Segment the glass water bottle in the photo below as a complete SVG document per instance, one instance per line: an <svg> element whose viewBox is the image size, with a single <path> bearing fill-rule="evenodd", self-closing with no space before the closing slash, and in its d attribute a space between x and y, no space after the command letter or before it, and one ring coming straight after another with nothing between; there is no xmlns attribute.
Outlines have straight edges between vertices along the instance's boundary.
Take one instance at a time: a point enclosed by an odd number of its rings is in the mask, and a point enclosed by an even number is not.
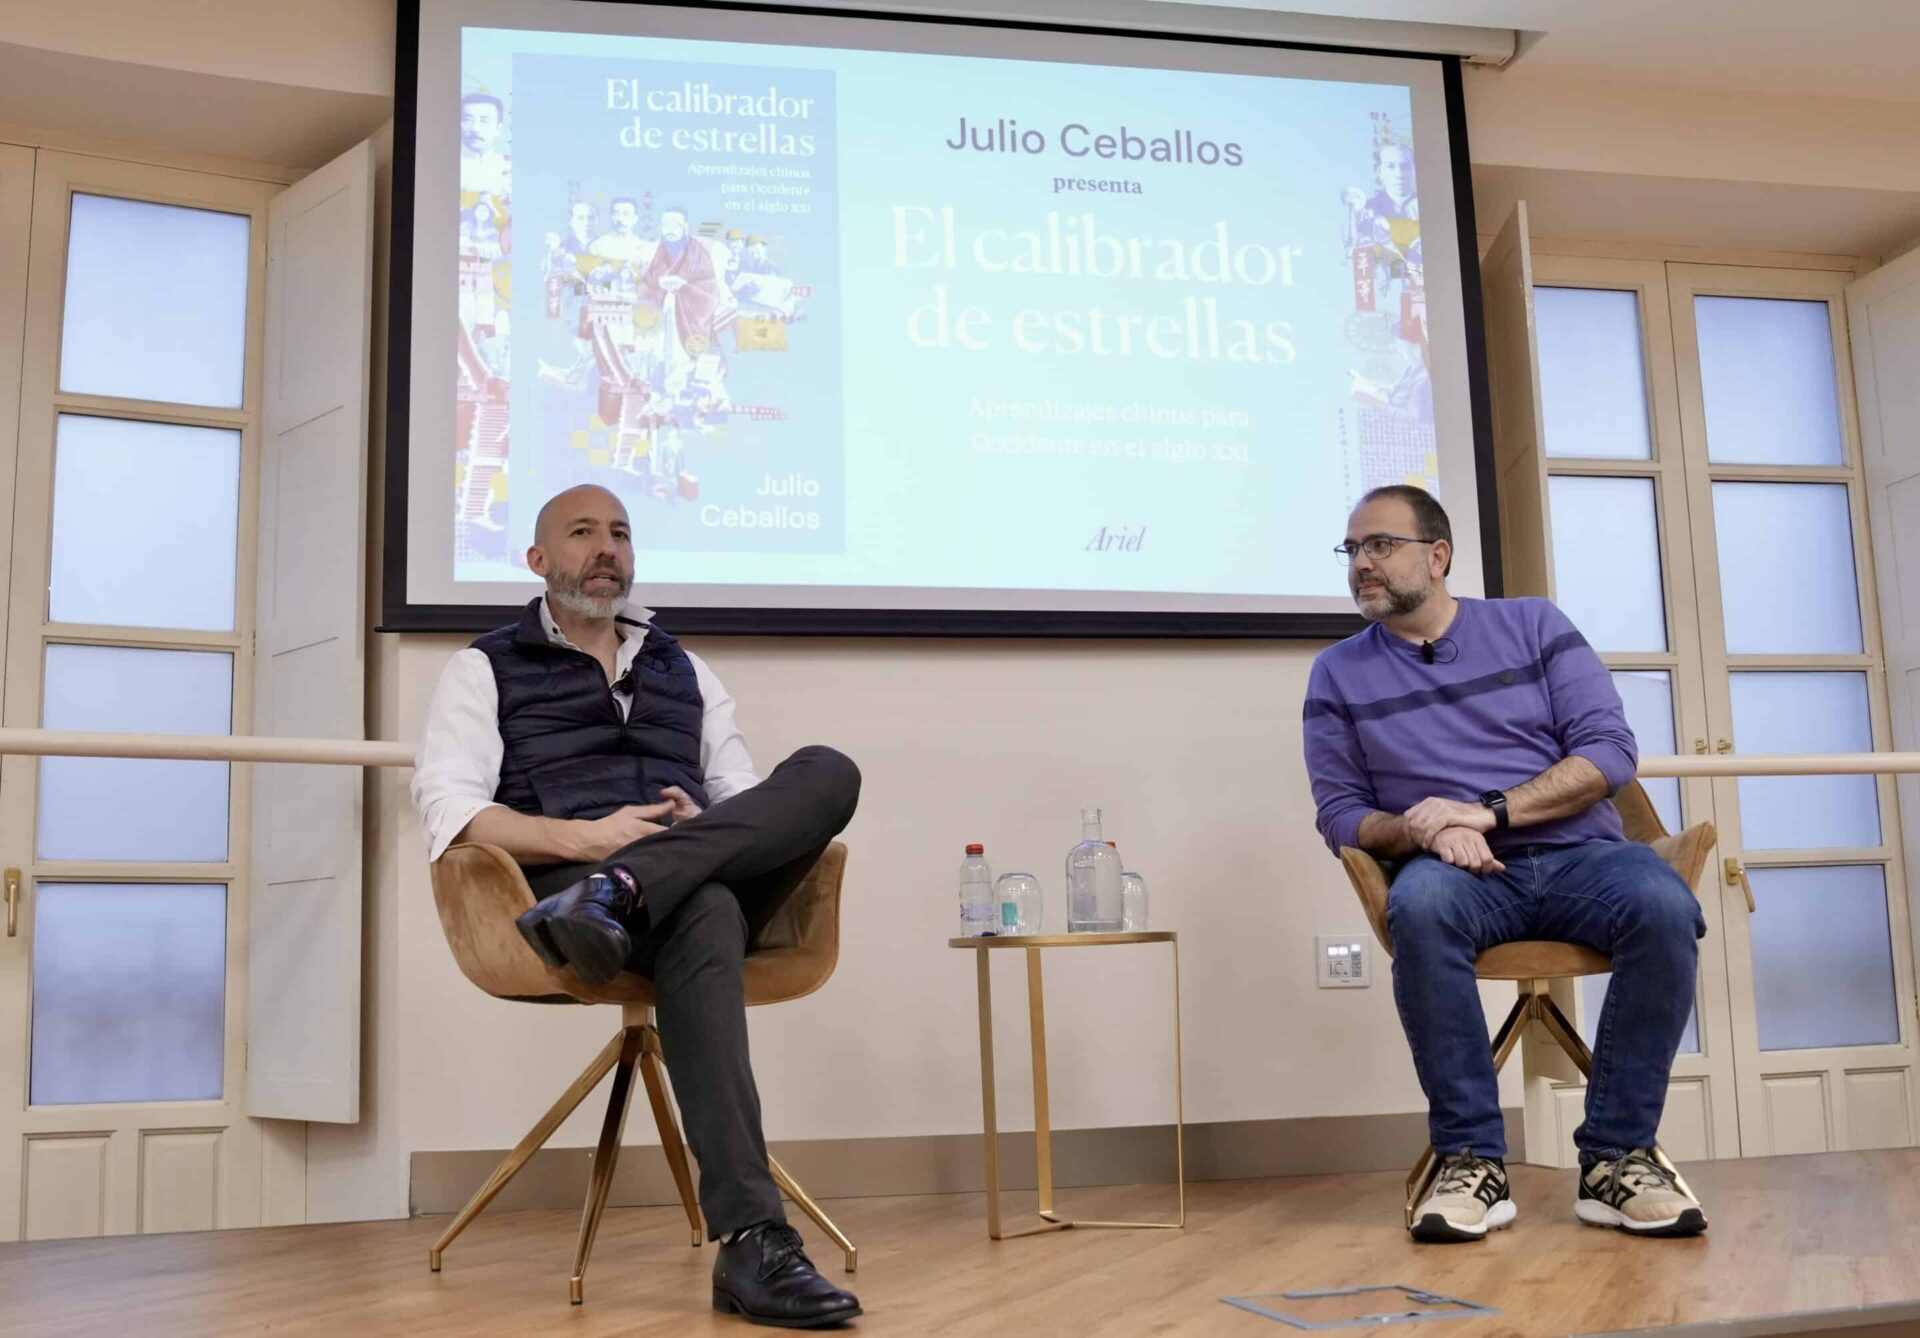
<svg viewBox="0 0 1920 1338"><path fill-rule="evenodd" d="M1118 932L1123 925L1121 861L1117 851L1103 841L1100 809L1089 808L1082 811L1082 840L1069 852L1066 862L1068 932Z"/></svg>

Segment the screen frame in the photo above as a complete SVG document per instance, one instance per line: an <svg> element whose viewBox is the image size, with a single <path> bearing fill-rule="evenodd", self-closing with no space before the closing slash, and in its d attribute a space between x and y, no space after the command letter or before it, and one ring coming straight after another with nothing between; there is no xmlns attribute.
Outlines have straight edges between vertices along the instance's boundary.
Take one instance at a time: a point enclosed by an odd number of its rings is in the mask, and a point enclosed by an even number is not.
<svg viewBox="0 0 1920 1338"><path fill-rule="evenodd" d="M1358 613L1293 613L809 608L682 606L654 610L661 622L681 634L778 636L1227 639L1338 639L1366 626ZM779 14L1104 36L1436 61L1441 69L1456 222L1483 580L1486 598L1503 594L1489 372L1460 56L1433 53L1318 44L1230 35L1183 34L1099 25L837 8L744 0L610 0L635 6L738 10ZM516 620L522 605L410 603L407 588L408 503L420 0L399 0L396 6L395 101L390 209L381 613L376 632L465 633L487 631Z"/></svg>

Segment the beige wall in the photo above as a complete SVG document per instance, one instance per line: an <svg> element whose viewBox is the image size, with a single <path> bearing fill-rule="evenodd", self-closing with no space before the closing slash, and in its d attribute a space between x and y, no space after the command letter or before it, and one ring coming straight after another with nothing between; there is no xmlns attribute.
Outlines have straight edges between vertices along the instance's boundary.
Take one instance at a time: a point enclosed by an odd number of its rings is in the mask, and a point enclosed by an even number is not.
<svg viewBox="0 0 1920 1338"><path fill-rule="evenodd" d="M1029 868L1042 878L1051 924L1061 923L1061 864L1083 804L1101 804L1128 863L1149 878L1155 926L1182 932L1188 1117L1195 1122L1412 1110L1419 1102L1384 980L1368 991L1317 991L1311 977L1314 932L1364 932L1365 923L1339 869L1314 834L1296 724L1311 648L1261 644L782 641L718 639L692 643L727 680L762 768L807 742L832 742L859 760L866 778L862 810L851 829L841 968L820 995L754 1015L754 1045L771 1138L869 1137L978 1130L978 1078L971 960L943 946L956 921L955 872L964 842L983 840L996 869ZM442 945L417 833L404 812L396 893L399 955L400 1098L412 1147L507 1146L611 1031L612 1013L495 1003L459 977ZM1169 976L1164 949L1054 955L1049 1005L1059 1127L1154 1124L1170 1118ZM435 678L459 638L400 637L395 692L402 738L416 732ZM1021 1108L1021 980L1011 960L999 975L1008 1102ZM567 1133L590 1142L588 1118L578 1117Z"/></svg>
<svg viewBox="0 0 1920 1338"><path fill-rule="evenodd" d="M1053 925L1062 917L1061 865L1082 805L1100 804L1129 864L1149 877L1155 925L1182 932L1187 1117L1194 1122L1402 1112L1421 1108L1384 974L1369 991L1319 991L1312 983L1312 935L1364 931L1364 917L1315 831L1299 753L1299 703L1315 646L1280 643L778 640L717 638L692 643L726 679L762 769L806 742L831 742L859 760L866 778L863 806L851 829L841 968L819 995L753 1014L753 1041L769 1137L779 1140L977 1132L980 1124L972 960L944 946L956 918L956 868L963 843L983 840L997 869L1026 868L1041 876ZM510 1146L612 1031L612 1011L515 1005L486 998L460 977L442 942L404 772L383 772L369 782L365 1119L357 1126L310 1127L308 1213L316 1221L405 1212L411 1152ZM1171 1116L1170 964L1163 948L1054 954L1048 966L1055 1123L1060 1128L1161 1124ZM435 679L464 637L377 637L370 663L369 736L415 738ZM1015 962L997 970L1004 1127L1021 1127L1030 1096L1024 1061L1024 983ZM594 1117L583 1112L559 1133L559 1145L590 1144ZM374 452L381 454L384 395L376 360ZM633 1119L628 1141L654 1141L647 1120Z"/></svg>
<svg viewBox="0 0 1920 1338"><path fill-rule="evenodd" d="M1653 87L1609 81L1569 79L1558 72L1531 70L1524 60L1509 71L1469 69L1464 77L1470 149L1475 163L1716 181L1745 181L1886 190L1920 190L1920 101L1894 102Z"/></svg>
<svg viewBox="0 0 1920 1338"><path fill-rule="evenodd" d="M855 756L866 774L865 802L852 828L841 969L820 995L753 1015L752 1039L770 1139L850 1138L978 1131L980 1114L971 960L943 946L955 918L955 867L963 842L982 840L997 871L1024 866L1040 875L1055 924L1061 912L1061 862L1081 804L1100 804L1128 862L1150 879L1155 924L1182 933L1187 1117L1194 1122L1394 1113L1423 1108L1394 1012L1385 962L1369 991L1318 991L1311 976L1313 934L1363 930L1364 918L1314 830L1300 755L1299 704L1315 645L1264 643L766 640L722 638L696 642L741 702L741 720L763 769L800 744L828 741ZM459 976L440 940L416 824L397 777L388 776L373 804L379 829L369 920L377 1085L368 1128L311 1131L309 1206L315 1220L404 1211L407 1152L509 1146L611 1032L611 1012L511 1005L483 997ZM1166 961L1152 949L1053 956L1048 965L1055 1125L1062 1128L1163 1123L1170 1115ZM1476 72L1469 86L1472 143L1525 166L1719 177L1748 137L1732 125L1703 124L1704 143L1632 131L1634 95L1615 89L1606 116L1583 91L1537 86L1519 98L1488 89L1503 77ZM414 737L438 671L463 638L389 637L372 685L381 737ZM1796 170L1807 182L1879 183L1889 145L1845 105L1821 108L1827 149ZM1028 1108L1021 979L1015 962L998 964L1003 1127L1017 1127ZM590 1144L595 1116L579 1113L555 1142ZM647 1120L633 1119L627 1141L653 1142ZM1517 1064L1504 1084L1507 1105L1518 1102ZM1674 115L1692 116L1689 94L1673 94ZM1488 1004L1502 1010L1511 990L1488 988Z"/></svg>
<svg viewBox="0 0 1920 1338"><path fill-rule="evenodd" d="M392 94L395 12L393 0L96 0L10 0L0 41L57 52L207 74L350 93Z"/></svg>
<svg viewBox="0 0 1920 1338"><path fill-rule="evenodd" d="M979 1128L971 961L942 945L954 922L954 869L963 841L983 840L997 869L1025 866L1040 874L1058 924L1062 860L1081 804L1101 804L1128 863L1150 879L1156 924L1182 932L1188 1117L1195 1121L1398 1112L1421 1107L1384 974L1370 991L1317 991L1311 982L1311 936L1364 925L1338 868L1315 837L1300 757L1299 699L1315 645L1270 644L711 640L695 644L730 684L762 767L804 742L829 741L857 757L867 774L866 800L852 830L842 967L819 996L756 1014L752 1036L773 1139L963 1132ZM404 1213L411 1151L509 1145L610 1032L610 1014L496 1003L460 979L443 946L401 772L370 780L363 1122L356 1127L313 1126L309 1140L309 1215L319 1220ZM1730 95L1536 78L1523 63L1510 72L1468 72L1469 130L1476 162L1568 171L1920 190L1920 104ZM14 6L2 41L23 46L362 96L390 92L392 6L384 0L204 0L190 6L71 0ZM1164 955L1139 949L1057 956L1050 968L1056 1123L1064 1127L1156 1123L1169 1115ZM369 736L410 739L454 637L378 636L371 647ZM1020 980L1001 964L1003 1110L1025 1110ZM562 1132L562 1143L590 1141L584 1117ZM650 1140L645 1119L633 1119L629 1139Z"/></svg>
<svg viewBox="0 0 1920 1338"><path fill-rule="evenodd" d="M1155 925L1182 932L1186 1115L1192 1123L1407 1112L1422 1108L1383 972L1371 990L1319 991L1312 982L1314 934L1365 932L1364 916L1314 830L1300 754L1299 705L1315 645L1281 643L709 639L694 642L740 701L740 720L762 769L806 742L830 742L858 759L866 776L862 809L851 828L841 967L820 994L752 1015L753 1044L770 1139L781 1140L978 1132L980 1115L972 960L944 946L957 917L957 860L966 841L983 840L997 869L1026 868L1041 876L1052 925L1063 917L1061 865L1083 805L1100 805L1129 865L1149 878ZM412 1151L509 1147L612 1032L612 1010L549 1008L492 1001L461 978L443 944L404 773L384 772L370 782L365 1117L359 1126L310 1128L308 1212L312 1221L396 1214L407 1208L406 1159ZM1159 1125L1171 1117L1171 974L1165 948L1054 954L1048 966L1055 1127ZM369 736L415 738L438 672L465 637L385 636L370 657ZM1022 975L1010 960L996 971L1003 1128L1022 1128L1028 1107ZM583 1110L555 1137L557 1145L590 1145L597 1117ZM383 388L375 376L375 456L382 454ZM632 1119L628 1142L654 1141L647 1120ZM1486 998L1501 1011L1512 990L1493 986ZM1518 1104L1517 1067L1505 1097Z"/></svg>
<svg viewBox="0 0 1920 1338"><path fill-rule="evenodd" d="M1063 917L1061 867L1083 805L1101 805L1128 864L1149 878L1155 925L1182 932L1187 1118L1194 1122L1402 1112L1422 1108L1384 976L1368 991L1320 991L1313 985L1313 935L1366 929L1343 875L1315 834L1300 755L1299 704L1315 645L1280 643L709 639L691 643L726 680L762 770L806 742L829 742L855 756L866 774L863 807L850 830L842 960L832 984L811 998L753 1014L752 1036L769 1137L780 1140L978 1132L980 1115L972 960L944 946L957 918L956 870L963 843L983 840L996 869L1027 868L1041 877L1053 926ZM369 781L364 1118L360 1125L310 1127L308 1212L312 1221L403 1214L412 1151L509 1147L612 1032L613 1011L508 1004L485 997L461 978L443 944L404 772L383 772ZM1163 1124L1171 1115L1171 974L1165 948L1054 954L1048 965L1055 1125L1062 1128ZM415 738L438 672L465 637L383 636L370 654L369 737ZM1023 1127L1028 1106L1022 975L1011 960L996 971L1003 1128ZM588 1109L564 1126L555 1144L590 1145L597 1119ZM374 455L383 454L382 354L376 356ZM634 1117L627 1141L653 1142L649 1122ZM1488 987L1492 1007L1503 1010L1511 988ZM381 138L382 204L391 145ZM376 274L377 321L388 288ZM1506 1104L1519 1102L1516 1065Z"/></svg>

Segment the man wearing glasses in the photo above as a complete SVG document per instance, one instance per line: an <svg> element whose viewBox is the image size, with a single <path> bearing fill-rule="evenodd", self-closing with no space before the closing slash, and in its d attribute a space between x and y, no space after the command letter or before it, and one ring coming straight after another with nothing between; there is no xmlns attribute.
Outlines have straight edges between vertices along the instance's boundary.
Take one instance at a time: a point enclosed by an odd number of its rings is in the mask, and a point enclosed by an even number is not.
<svg viewBox="0 0 1920 1338"><path fill-rule="evenodd" d="M1700 1206L1652 1155L1670 1072L1693 1002L1698 939L1706 930L1692 891L1648 846L1626 840L1610 796L1635 775L1638 751L1610 676L1589 644L1561 611L1545 599L1457 599L1446 588L1453 552L1449 520L1436 499L1418 487L1390 485L1363 496L1336 551L1368 629L1324 651L1313 665L1304 710L1304 745L1321 833L1332 850L1357 846L1396 869L1387 909L1395 998L1429 1108L1430 1140L1442 1163L1432 1193L1416 1211L1412 1234L1424 1242L1476 1241L1514 1221L1496 1076L1473 966L1479 952L1515 940L1573 941L1612 956L1613 976L1601 1016L1584 1122L1573 1136L1581 1160L1574 1212L1581 1221L1643 1235L1694 1236L1708 1225Z"/></svg>

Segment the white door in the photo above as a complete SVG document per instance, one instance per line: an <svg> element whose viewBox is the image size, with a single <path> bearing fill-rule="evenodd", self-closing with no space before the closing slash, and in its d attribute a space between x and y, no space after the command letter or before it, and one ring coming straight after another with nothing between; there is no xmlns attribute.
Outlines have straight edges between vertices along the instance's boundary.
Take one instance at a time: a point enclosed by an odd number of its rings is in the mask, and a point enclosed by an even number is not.
<svg viewBox="0 0 1920 1338"><path fill-rule="evenodd" d="M1673 263L1668 281L1699 595L1699 637L1707 684L1708 736L1715 754L1819 754L1885 750L1892 742L1874 571L1896 560L1893 546L1871 544L1841 273ZM1720 893L1733 1021L1742 1151L1747 1156L1904 1146L1914 1142L1914 974L1900 820L1890 779L1855 777L1735 778L1714 782L1713 812L1720 834Z"/></svg>
<svg viewBox="0 0 1920 1338"><path fill-rule="evenodd" d="M6 634L4 721L8 726L137 732L226 733L250 727L254 504L258 454L267 184L40 151L34 175ZM244 1116L248 794L222 763L7 757L0 773L0 864L23 871L18 933L0 952L0 1240L252 1225L268 1219L271 1156L300 1126L272 1127ZM0 160L0 202L19 198ZM0 237L19 221L0 212Z"/></svg>
<svg viewBox="0 0 1920 1338"><path fill-rule="evenodd" d="M1677 740L1705 733L1706 699L1694 629L1696 596L1687 549L1687 497L1663 265L1531 255L1522 204L1490 246L1483 265L1507 594L1547 594L1570 614L1609 665L1644 755L1676 752ZM1722 914L1717 882L1710 875L1699 889L1709 932L1702 949L1694 1013L1675 1062L1659 1139L1671 1154L1684 1161L1739 1155L1733 1036L1727 991ZM1525 1050L1527 1157L1538 1164L1573 1165L1572 1132L1584 1119L1585 1081L1548 1038L1530 1035ZM1650 780L1646 788L1670 830L1713 818L1711 787ZM1553 996L1591 1045L1610 978L1599 976L1554 984Z"/></svg>
<svg viewBox="0 0 1920 1338"><path fill-rule="evenodd" d="M1535 299L1546 436L1547 491L1555 543L1556 598L1600 652L1611 672L1644 757L1685 751L1707 733L1707 685L1698 642L1698 588L1691 554L1686 459L1670 327L1666 266L1658 262L1537 257ZM1727 983L1727 928L1719 881L1710 868L1697 889L1708 931L1701 948L1694 1012L1677 1053L1658 1137L1669 1154L1683 1161L1740 1155L1733 1030ZM1650 780L1642 783L1671 832L1716 817L1708 783ZM1574 1163L1571 1133L1581 1118L1585 1086L1567 1085L1554 1090L1553 1132L1563 1165ZM1602 975L1578 982L1573 1018L1591 1044L1611 979Z"/></svg>

